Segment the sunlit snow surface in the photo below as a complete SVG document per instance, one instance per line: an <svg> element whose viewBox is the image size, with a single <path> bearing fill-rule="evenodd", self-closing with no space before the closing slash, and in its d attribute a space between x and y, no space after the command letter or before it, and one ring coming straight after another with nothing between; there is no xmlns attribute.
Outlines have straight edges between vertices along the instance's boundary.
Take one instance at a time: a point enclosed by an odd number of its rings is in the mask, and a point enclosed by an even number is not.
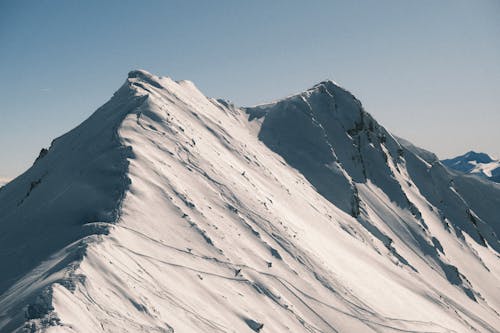
<svg viewBox="0 0 500 333"><path fill-rule="evenodd" d="M500 332L500 268L498 235L500 231L500 185L450 173L435 156L393 136L363 110L360 101L331 81L323 82L305 92L277 102L252 108L240 109L227 102L208 99L189 81L177 81L134 70L115 96L84 123L55 142L30 170L0 189L0 331L91 332Z"/></svg>

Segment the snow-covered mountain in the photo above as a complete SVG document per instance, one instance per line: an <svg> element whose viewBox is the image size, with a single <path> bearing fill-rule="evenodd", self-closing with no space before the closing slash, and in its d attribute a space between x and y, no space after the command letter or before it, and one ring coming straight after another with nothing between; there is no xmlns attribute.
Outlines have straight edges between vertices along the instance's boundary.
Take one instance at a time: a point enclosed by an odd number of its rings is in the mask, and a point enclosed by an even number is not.
<svg viewBox="0 0 500 333"><path fill-rule="evenodd" d="M390 134L369 115L354 96L331 81L322 82L304 92L270 104L241 109L226 101L207 98L189 81L177 81L134 70L113 97L81 125L54 141L48 150L43 150L32 168L0 189L0 332L288 332L500 332L500 220L500 185L449 171L436 156Z"/></svg>
<svg viewBox="0 0 500 333"><path fill-rule="evenodd" d="M468 153L454 158L442 160L442 163L446 166L450 168L464 173L471 174L500 183L500 160L496 160L484 153L478 153L470 150Z"/></svg>

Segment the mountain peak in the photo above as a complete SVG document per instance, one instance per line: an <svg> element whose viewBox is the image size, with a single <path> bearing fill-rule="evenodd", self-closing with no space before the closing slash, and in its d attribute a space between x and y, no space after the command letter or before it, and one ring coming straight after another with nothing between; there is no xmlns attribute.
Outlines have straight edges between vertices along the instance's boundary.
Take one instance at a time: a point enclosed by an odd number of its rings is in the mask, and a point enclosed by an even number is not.
<svg viewBox="0 0 500 333"><path fill-rule="evenodd" d="M452 169L469 174L473 174L496 182L500 182L500 161L494 159L488 155L488 154L471 150L465 154L449 159L442 160L442 163L446 166Z"/></svg>
<svg viewBox="0 0 500 333"><path fill-rule="evenodd" d="M147 71L142 69L134 69L136 70L131 70L128 74L128 78L149 78L154 77L154 75Z"/></svg>
<svg viewBox="0 0 500 333"><path fill-rule="evenodd" d="M181 80L175 81L167 76L157 76L143 69L129 71L127 80L130 85L141 88L149 95L152 91L146 86L144 84L172 93L176 95L181 94L186 96L189 95L206 98L203 94L192 81L186 80Z"/></svg>
<svg viewBox="0 0 500 333"><path fill-rule="evenodd" d="M134 83L141 82L146 83L150 85L159 89L164 89L164 85L160 82L168 78L159 77L148 72L148 71L140 69L136 69L138 70L133 70L128 73L128 82L132 83L132 86ZM142 87L140 84L138 86Z"/></svg>
<svg viewBox="0 0 500 333"><path fill-rule="evenodd" d="M477 152L472 150L462 155L457 156L453 158L442 160L449 164L455 164L471 162L476 163L489 163L494 161L493 157L492 159L488 154L481 152Z"/></svg>
<svg viewBox="0 0 500 333"><path fill-rule="evenodd" d="M343 89L338 83L330 79L326 79L315 84L311 89L316 89L321 87L330 88L341 88Z"/></svg>
<svg viewBox="0 0 500 333"><path fill-rule="evenodd" d="M312 93L313 92L325 93L331 96L333 98L335 94L342 93L347 93L351 98L356 99L354 95L352 94L346 89L336 82L330 79L326 79L315 84L312 87L301 93L299 95L307 94L308 95Z"/></svg>
<svg viewBox="0 0 500 333"><path fill-rule="evenodd" d="M270 102L243 108L246 112L250 114L250 120L264 116L272 108L283 103L288 104L297 102L302 103L306 100L308 104L313 99L320 98L332 105L341 106L342 112L347 112L358 111L362 109L361 102L350 92L331 79L326 79L315 84L311 87L303 91L289 95L285 97Z"/></svg>
<svg viewBox="0 0 500 333"><path fill-rule="evenodd" d="M479 163L488 163L493 161L493 160L488 154L480 152L476 152L472 150L461 156L470 161L475 161Z"/></svg>

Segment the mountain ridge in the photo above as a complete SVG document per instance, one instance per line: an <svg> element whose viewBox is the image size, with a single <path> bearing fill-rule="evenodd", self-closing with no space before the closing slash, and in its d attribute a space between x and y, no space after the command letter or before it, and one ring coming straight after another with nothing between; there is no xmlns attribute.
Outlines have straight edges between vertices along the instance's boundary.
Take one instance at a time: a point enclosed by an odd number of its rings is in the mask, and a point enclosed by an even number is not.
<svg viewBox="0 0 500 333"><path fill-rule="evenodd" d="M400 141L374 120L348 91L330 82L271 104L244 108L206 97L190 82L158 77L142 70L131 71L126 82L110 100L78 127L54 141L50 149L32 168L0 190L0 225L2 238L22 247L4 246L4 263L12 257L35 256L41 263L29 262L5 279L0 298L0 331L88 332L93 331L173 332L184 331L225 332L315 332L472 331L495 332L499 326L500 299L495 292L499 277L498 210L499 188L448 171L439 161L432 161L420 150ZM30 235L20 236L20 231L35 228Z"/></svg>

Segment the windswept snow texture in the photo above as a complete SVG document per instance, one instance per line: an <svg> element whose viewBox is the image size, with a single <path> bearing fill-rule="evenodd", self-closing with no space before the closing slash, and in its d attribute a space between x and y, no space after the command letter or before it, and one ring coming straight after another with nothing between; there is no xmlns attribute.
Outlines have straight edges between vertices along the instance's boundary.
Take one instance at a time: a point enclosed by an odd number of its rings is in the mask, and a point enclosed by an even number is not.
<svg viewBox="0 0 500 333"><path fill-rule="evenodd" d="M488 155L484 153L478 153L471 151L463 155L450 159L443 160L442 163L446 166L450 168L467 174L471 174L479 176L483 178L488 179L495 182L500 183L500 160L493 159Z"/></svg>
<svg viewBox="0 0 500 333"><path fill-rule="evenodd" d="M134 70L114 97L77 128L54 141L49 150L43 150L32 168L0 190L0 332L471 332L500 332L500 247L499 242L500 188L495 184L447 170L434 155L393 136L377 123L348 91L327 80L306 91L271 104L241 109L226 101L206 98L190 81L177 81Z"/></svg>

